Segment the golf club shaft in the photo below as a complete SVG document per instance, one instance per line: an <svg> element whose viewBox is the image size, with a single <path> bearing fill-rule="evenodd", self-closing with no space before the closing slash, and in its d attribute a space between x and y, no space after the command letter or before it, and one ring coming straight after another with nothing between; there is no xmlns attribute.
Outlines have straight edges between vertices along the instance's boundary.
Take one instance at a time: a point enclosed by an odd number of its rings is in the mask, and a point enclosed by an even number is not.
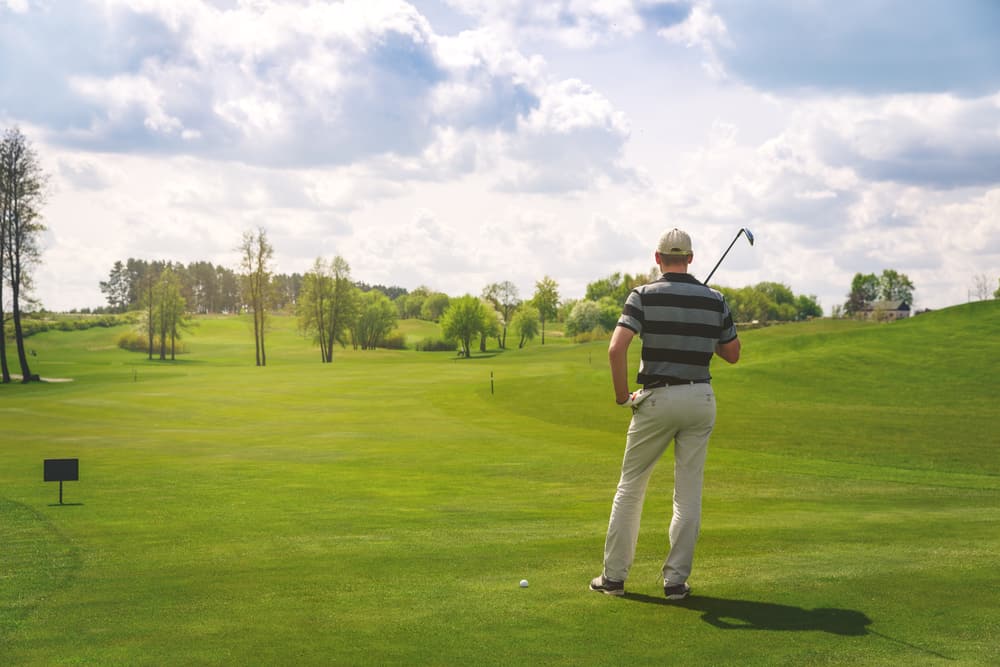
<svg viewBox="0 0 1000 667"><path fill-rule="evenodd" d="M715 266L703 282L707 285L714 274L736 242L741 234L745 232L745 228L741 228L718 261Z"/></svg>

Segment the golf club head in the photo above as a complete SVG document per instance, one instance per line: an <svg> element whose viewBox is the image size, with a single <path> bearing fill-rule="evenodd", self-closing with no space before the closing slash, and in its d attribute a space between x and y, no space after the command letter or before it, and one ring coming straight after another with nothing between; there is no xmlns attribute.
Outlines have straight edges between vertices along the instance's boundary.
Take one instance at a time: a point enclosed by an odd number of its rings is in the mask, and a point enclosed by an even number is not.
<svg viewBox="0 0 1000 667"><path fill-rule="evenodd" d="M754 246L754 237L751 231L746 228L741 228L736 235L712 270L708 275L704 281L705 284L708 284L718 267L738 240L740 234L745 234L751 246Z"/></svg>

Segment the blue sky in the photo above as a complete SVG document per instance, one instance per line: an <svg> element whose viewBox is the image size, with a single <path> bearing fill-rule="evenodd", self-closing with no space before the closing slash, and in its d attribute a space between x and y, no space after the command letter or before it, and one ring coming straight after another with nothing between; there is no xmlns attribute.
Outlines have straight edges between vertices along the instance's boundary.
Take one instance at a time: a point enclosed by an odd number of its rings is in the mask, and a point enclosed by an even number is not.
<svg viewBox="0 0 1000 667"><path fill-rule="evenodd" d="M277 270L304 272L317 256L344 256L357 280L477 295L487 283L511 279L527 298L542 275L556 278L564 298L582 297L587 283L617 271L646 272L659 234L678 225L695 238L694 275L704 277L740 227L752 228L758 244L736 246L713 280L732 287L773 280L818 297L826 313L845 300L853 273L897 269L914 280L918 309L965 302L982 275L995 290L1000 272L1000 18L1000 3L875 0L846 2L707 0L458 0L337 2L246 0L0 0L0 127L19 126L34 141L50 179L44 262L37 270L35 293L52 310L103 304L98 286L115 260L131 257L209 261L234 267L241 232L262 225L275 245Z"/></svg>

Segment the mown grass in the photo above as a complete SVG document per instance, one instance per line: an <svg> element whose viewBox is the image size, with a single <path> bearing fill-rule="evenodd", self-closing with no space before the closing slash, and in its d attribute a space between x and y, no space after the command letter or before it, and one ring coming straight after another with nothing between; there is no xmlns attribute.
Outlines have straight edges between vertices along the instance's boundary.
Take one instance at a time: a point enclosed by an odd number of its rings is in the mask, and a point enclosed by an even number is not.
<svg viewBox="0 0 1000 667"><path fill-rule="evenodd" d="M539 345L459 359L453 353L336 350L334 363L325 365L291 320L277 318L268 337L268 367L254 368L251 333L239 318L204 319L187 336L191 353L166 364L114 348L114 330L45 333L31 339L38 373L74 382L0 387L0 536L0 663L7 664L821 664L990 664L998 661L994 573L997 564L1000 472L995 428L997 304L983 302L887 325L821 321L745 332L741 364L713 367L721 414L710 452L702 533L690 603L665 605L657 578L667 539L672 469L665 460L653 477L628 598L615 600L586 591L586 582L597 573L628 415L613 405L604 343ZM42 459L79 456L82 481L65 485L65 506L56 505L57 488L41 483Z"/></svg>

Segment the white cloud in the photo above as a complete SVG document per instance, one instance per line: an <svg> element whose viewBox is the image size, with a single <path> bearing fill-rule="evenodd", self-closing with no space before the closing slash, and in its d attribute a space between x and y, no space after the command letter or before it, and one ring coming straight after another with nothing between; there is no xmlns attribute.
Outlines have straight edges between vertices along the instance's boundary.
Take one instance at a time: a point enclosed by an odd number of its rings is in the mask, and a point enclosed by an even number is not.
<svg viewBox="0 0 1000 667"><path fill-rule="evenodd" d="M543 92L539 106L519 121L519 130L510 142L509 156L515 160L514 171L505 181L506 186L516 190L555 191L578 190L606 181L621 182L634 179L634 172L622 164L622 153L629 134L628 120L606 98L581 81L567 80L548 86Z"/></svg>
<svg viewBox="0 0 1000 667"><path fill-rule="evenodd" d="M58 174L62 182L73 188L92 190L103 190L111 185L111 177L106 168L98 162L87 157L68 156L58 161Z"/></svg>
<svg viewBox="0 0 1000 667"><path fill-rule="evenodd" d="M97 286L114 261L128 256L230 264L242 230L262 224L273 238L281 271L304 271L316 256L344 255L360 280L413 287L423 282L453 294L476 293L487 283L509 278L528 294L542 274L557 278L566 297L580 297L587 283L616 271L647 270L653 242L666 227L685 226L696 236L696 275L704 276L740 226L754 229L758 245L735 247L715 279L731 286L771 279L819 296L827 309L843 301L853 273L895 268L915 279L919 305L941 306L964 299L970 275L1000 271L1000 81L979 63L991 46L960 9L938 17L944 35L968 34L968 40L941 41L932 50L954 75L888 60L908 54L916 42L894 30L882 56L852 28L858 18L887 31L893 15L867 7L845 10L811 51L802 27L825 17L814 4L763 2L754 9L730 1L434 2L435 17L455 7L466 13L449 34L430 22L422 2L277 2L207 3L194 0L114 0L69 5L54 13L37 3L0 7L0 64L0 105L2 125L20 124L36 141L52 177L45 262L36 281L48 306L99 305ZM939 29L908 15L898 19L920 37ZM883 61L906 85L866 70Z"/></svg>
<svg viewBox="0 0 1000 667"><path fill-rule="evenodd" d="M849 165L868 178L918 184L939 188L986 185L1000 181L1000 95L977 98L959 98L949 94L930 95L898 95L881 98L855 98L807 106L817 137L817 152L831 163Z"/></svg>
<svg viewBox="0 0 1000 667"><path fill-rule="evenodd" d="M507 33L522 39L551 39L568 48L585 48L607 40L612 37L632 35L642 28L643 22L630 0L602 0L598 2L580 2L573 0L560 0L556 2L536 2L532 0L447 0L449 4L466 13L474 16L484 24L502 26Z"/></svg>
<svg viewBox="0 0 1000 667"><path fill-rule="evenodd" d="M185 154L278 167L338 166L368 161L399 167L419 179L476 168L509 159L517 176L504 178L505 188L535 190L579 189L599 180L627 177L618 159L627 134L625 120L604 97L577 81L550 81L538 56L525 56L495 26L439 38L415 8L405 2L283 3L259 2L223 11L193 0L129 2L120 0L104 5L103 39L110 39L119 23L138 23L146 34L156 35L161 47L122 63L124 69L105 68L54 59L51 76L65 76L65 93L75 98L79 120L48 127L52 142L80 148L144 154ZM50 26L51 16L39 14L22 27L39 32ZM568 156L554 168L546 164L549 157L528 145L535 142L537 147ZM595 6L583 13L610 17L625 5ZM582 168L570 177L563 165L571 160Z"/></svg>
<svg viewBox="0 0 1000 667"><path fill-rule="evenodd" d="M26 13L29 9L29 5L28 0L4 0L4 4L11 12L18 13Z"/></svg>

